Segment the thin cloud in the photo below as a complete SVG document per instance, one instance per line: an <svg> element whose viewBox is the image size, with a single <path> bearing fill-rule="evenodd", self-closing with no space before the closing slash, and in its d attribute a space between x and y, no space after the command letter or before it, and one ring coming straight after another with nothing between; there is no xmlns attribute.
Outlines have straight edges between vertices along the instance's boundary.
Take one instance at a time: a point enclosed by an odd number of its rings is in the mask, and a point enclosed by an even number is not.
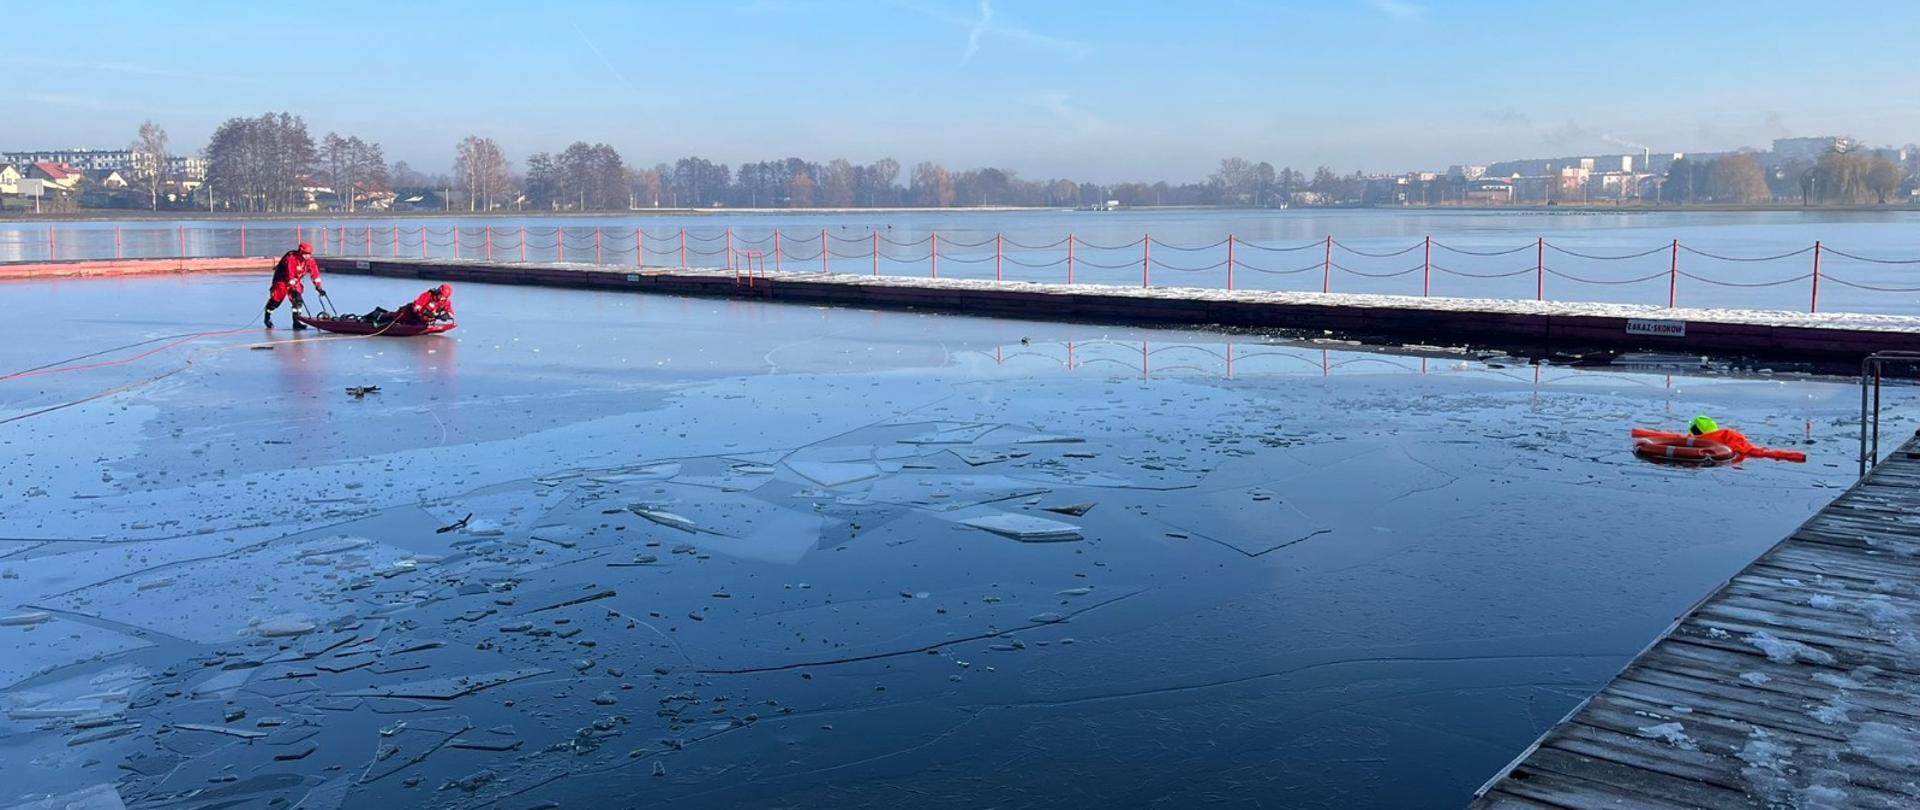
<svg viewBox="0 0 1920 810"><path fill-rule="evenodd" d="M1498 123L1511 124L1527 127L1531 127L1531 120L1527 115L1510 106L1484 112L1483 116L1487 119Z"/></svg>
<svg viewBox="0 0 1920 810"><path fill-rule="evenodd" d="M1575 146L1587 144L1603 139L1604 134L1598 130L1582 126L1572 119L1568 119L1563 125L1542 135L1542 140L1547 144L1559 147Z"/></svg>
<svg viewBox="0 0 1920 810"><path fill-rule="evenodd" d="M1072 103L1072 96L1063 92L1035 92L1020 96L1016 101L1023 105L1037 108L1051 113L1057 123L1079 137L1110 137L1121 133L1121 128L1112 122Z"/></svg>
<svg viewBox="0 0 1920 810"><path fill-rule="evenodd" d="M127 104L94 97L35 93L14 96L14 100L36 105L61 107L79 110L115 112L171 113L183 112L179 110L157 108L150 104Z"/></svg>
<svg viewBox="0 0 1920 810"><path fill-rule="evenodd" d="M967 64L982 48L989 39L997 38L1014 42L1033 49L1050 51L1075 58L1083 58L1092 54L1094 49L1086 43L1038 32L1026 28L995 23L991 0L979 0L977 17L971 18L957 16L942 9L911 0L894 0L895 5L952 27L963 29L968 33L960 64Z"/></svg>
<svg viewBox="0 0 1920 810"><path fill-rule="evenodd" d="M990 0L979 0L979 19L969 30L966 49L961 61L964 65L978 52L981 40L991 24L993 11Z"/></svg>
<svg viewBox="0 0 1920 810"><path fill-rule="evenodd" d="M1403 22L1411 22L1425 17L1428 12L1427 7L1405 0L1371 0L1371 6L1377 11L1395 20Z"/></svg>
<svg viewBox="0 0 1920 810"><path fill-rule="evenodd" d="M265 84L262 79L245 75L218 75L202 74L127 62L65 60L28 57L0 58L0 64L60 70L76 70L109 73L120 75L202 82L224 82L242 84Z"/></svg>

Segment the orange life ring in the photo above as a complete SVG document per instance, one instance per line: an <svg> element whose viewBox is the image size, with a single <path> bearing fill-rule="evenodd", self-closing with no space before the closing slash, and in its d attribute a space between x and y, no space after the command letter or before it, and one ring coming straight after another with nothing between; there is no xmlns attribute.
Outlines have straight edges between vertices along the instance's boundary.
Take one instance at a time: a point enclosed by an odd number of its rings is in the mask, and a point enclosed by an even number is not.
<svg viewBox="0 0 1920 810"><path fill-rule="evenodd" d="M1671 438L1640 438L1635 441L1634 452L1639 457L1655 461L1706 466L1733 462L1740 455L1728 445L1696 436L1679 436Z"/></svg>

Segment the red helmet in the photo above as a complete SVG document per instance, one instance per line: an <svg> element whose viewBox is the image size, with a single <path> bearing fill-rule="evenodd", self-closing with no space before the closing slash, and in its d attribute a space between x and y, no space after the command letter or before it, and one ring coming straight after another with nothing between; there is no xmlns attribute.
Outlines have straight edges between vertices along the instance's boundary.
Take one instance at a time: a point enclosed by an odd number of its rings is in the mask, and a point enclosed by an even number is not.
<svg viewBox="0 0 1920 810"><path fill-rule="evenodd" d="M311 243L302 242L296 248L297 252L304 254L311 254L313 250Z"/></svg>
<svg viewBox="0 0 1920 810"><path fill-rule="evenodd" d="M437 288L438 296L442 298L450 298L452 291L452 286L444 283Z"/></svg>

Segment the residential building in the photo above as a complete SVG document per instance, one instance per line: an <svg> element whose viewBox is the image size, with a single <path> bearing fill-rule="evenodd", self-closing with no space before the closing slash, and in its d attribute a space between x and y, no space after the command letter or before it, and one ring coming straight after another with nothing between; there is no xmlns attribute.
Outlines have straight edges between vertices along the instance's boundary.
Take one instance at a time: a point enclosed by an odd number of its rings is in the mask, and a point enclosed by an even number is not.
<svg viewBox="0 0 1920 810"><path fill-rule="evenodd" d="M145 159L147 153L134 150L61 149L57 150L29 150L8 152L0 158L21 165L43 162L59 163L69 165L80 171L94 171L113 170L122 172L124 176L130 177L151 162ZM188 155L170 155L167 160L169 175L196 181L204 181L207 167L205 158Z"/></svg>
<svg viewBox="0 0 1920 810"><path fill-rule="evenodd" d="M84 174L92 187L108 190L124 190L130 185L120 171L111 169L86 170Z"/></svg>
<svg viewBox="0 0 1920 810"><path fill-rule="evenodd" d="M73 190L81 184L83 176L80 171L67 164L45 161L28 164L24 177L28 179L42 180L49 186L62 190Z"/></svg>
<svg viewBox="0 0 1920 810"><path fill-rule="evenodd" d="M1466 181L1462 192L1463 202L1470 205L1502 205L1514 203L1514 183L1509 179L1480 177Z"/></svg>
<svg viewBox="0 0 1920 810"><path fill-rule="evenodd" d="M1775 139L1772 143L1772 151L1775 159L1783 163L1814 163L1830 151L1851 149L1857 145L1855 139L1839 136L1819 136Z"/></svg>
<svg viewBox="0 0 1920 810"><path fill-rule="evenodd" d="M16 195L20 193L19 184L24 176L17 166L11 163L0 163L0 195Z"/></svg>
<svg viewBox="0 0 1920 810"><path fill-rule="evenodd" d="M1489 166L1484 165L1469 165L1457 164L1449 167L1447 175L1452 178L1464 180L1477 180L1487 175Z"/></svg>

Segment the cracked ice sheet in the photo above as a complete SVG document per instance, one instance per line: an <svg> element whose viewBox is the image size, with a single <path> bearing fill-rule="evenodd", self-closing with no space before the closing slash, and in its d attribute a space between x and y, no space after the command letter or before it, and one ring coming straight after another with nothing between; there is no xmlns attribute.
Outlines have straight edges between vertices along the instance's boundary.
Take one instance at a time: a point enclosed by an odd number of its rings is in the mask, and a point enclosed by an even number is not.
<svg viewBox="0 0 1920 810"><path fill-rule="evenodd" d="M1797 436L1801 418L1839 419L1857 403L1857 389L1811 383L1683 380L1672 395L1651 375L1585 374L1562 386L1463 375L1153 381L942 360L1004 326L1047 342L1085 327L468 286L503 306L452 342L313 342L305 352L234 352L209 358L192 384L61 412L86 418L0 437L39 453L0 458L7 476L67 482L0 518L0 533L52 537L187 535L154 551L226 546L193 530L267 520L287 525L234 532L242 544L424 505L436 526L465 514L463 498L510 519L515 532L554 521L583 538L576 550L506 537L471 545L475 568L450 560L349 593L358 610L398 603L373 650L402 634L446 643L353 669L355 648L255 669L242 688L195 700L194 691L229 673L162 646L129 653L184 672L142 696L141 720L215 724L223 694L323 724L318 750L295 765L274 762L267 748L178 735L176 745L223 744L222 755L187 760L175 785L205 790L220 758L240 772L361 772L383 725L439 712L521 729L527 757L442 749L395 777L348 791L343 805L475 805L559 773L546 795L581 804L605 778L629 786L662 761L659 794L704 803L748 803L777 791L887 806L907 787L971 795L969 774L1002 770L1022 796L1062 804L1056 762L1116 803L1148 794L1197 798L1292 770L1347 806L1389 772L1422 797L1464 793L1534 736L1537 721L1603 678L1656 631L1638 617L1683 607L1821 501L1807 482L1844 479L1844 470L1766 464L1704 473L1641 466L1625 454L1624 426L1670 424L1703 409L1775 440ZM657 481L583 482L612 470L720 456L774 466L782 458L937 465L804 496L782 471L753 492L668 492L741 527L766 503L827 519L814 549L778 561L670 552L670 529L599 511L643 499ZM1051 490L1042 502L1094 502L1081 543L1025 546L861 495L886 481L989 471ZM1331 544L1326 536L1249 561L1234 551L1163 533L1207 507L1209 494L1278 481L1364 529ZM557 672L446 702L334 697L341 691L538 666ZM975 469L896 439L951 427L995 425L969 442L1031 453ZM1625 505L1651 515L1697 516L1701 501L1730 505L1705 529L1623 535L1609 527ZM524 297L552 302L610 342L583 351ZM372 538L413 554L464 539L412 524ZM535 754L614 714L626 717L590 751ZM99 460L58 458L51 450L82 431L103 434ZM703 700L677 728L653 714L661 696L686 692ZM13 558L0 596L41 589L42 569ZM596 589L615 596L523 616L536 598ZM745 330L713 312L734 309L794 319L777 329ZM339 385L398 380L381 401L344 401ZM856 340L904 350L877 364L843 351ZM1167 753L1169 738L1235 752L1225 759ZM1070 433L1085 443L998 443L1024 431ZM105 744L152 750L157 721ZM437 579L488 570L485 589L463 593ZM157 775L128 776L129 796L155 803ZM485 768L500 786L436 791ZM244 657L272 652L279 641L233 637ZM856 372L748 377L771 366ZM236 565L238 594L274 581ZM1021 498L987 507L1059 519ZM1164 776L1139 774L1141 756L1171 756ZM759 674L706 675L699 668L795 667ZM857 324L839 338L815 327L830 318ZM633 552L656 555L654 563L618 568ZM1150 334L1213 345L1219 336ZM945 784L928 766L959 762ZM128 755L143 775L160 764ZM255 284L234 305L255 306ZM663 752L660 739L695 741Z"/></svg>

